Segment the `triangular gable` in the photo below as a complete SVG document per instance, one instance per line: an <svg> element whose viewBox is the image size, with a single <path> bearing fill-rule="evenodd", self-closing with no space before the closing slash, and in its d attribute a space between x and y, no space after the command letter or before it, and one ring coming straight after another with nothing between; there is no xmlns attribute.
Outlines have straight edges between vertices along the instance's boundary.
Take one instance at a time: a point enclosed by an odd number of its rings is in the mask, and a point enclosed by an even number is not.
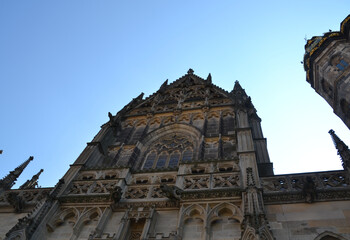
<svg viewBox="0 0 350 240"><path fill-rule="evenodd" d="M177 108L181 108L181 104L184 102L193 101L203 101L216 98L223 98L230 99L230 94L226 91L212 84L211 79L211 75L209 74L206 80L194 74L192 68L186 74L168 85L166 80L161 86L159 90L141 102L132 109L134 110L140 108L154 107L155 105L172 104L178 104ZM156 109L151 109L154 111Z"/></svg>

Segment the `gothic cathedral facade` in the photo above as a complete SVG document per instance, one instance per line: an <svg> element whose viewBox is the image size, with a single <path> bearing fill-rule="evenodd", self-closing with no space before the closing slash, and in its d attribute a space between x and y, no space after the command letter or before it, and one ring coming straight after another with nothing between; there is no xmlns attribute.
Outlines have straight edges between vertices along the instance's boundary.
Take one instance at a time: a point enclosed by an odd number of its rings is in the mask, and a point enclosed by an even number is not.
<svg viewBox="0 0 350 240"><path fill-rule="evenodd" d="M350 152L346 145L331 131L332 138L343 161L344 169L337 171L279 175L274 175L261 127L259 118L250 98L237 81L230 92L222 89L212 83L211 74L206 79L196 76L191 68L187 74L170 84L166 80L154 94L144 99L142 94L134 99L115 115L109 113L109 119L54 188L35 188L39 173L19 189L10 190L13 184L32 157L0 181L0 239L97 240L154 240L158 239L225 240L242 240L339 239L350 239L350 191L349 182Z"/></svg>

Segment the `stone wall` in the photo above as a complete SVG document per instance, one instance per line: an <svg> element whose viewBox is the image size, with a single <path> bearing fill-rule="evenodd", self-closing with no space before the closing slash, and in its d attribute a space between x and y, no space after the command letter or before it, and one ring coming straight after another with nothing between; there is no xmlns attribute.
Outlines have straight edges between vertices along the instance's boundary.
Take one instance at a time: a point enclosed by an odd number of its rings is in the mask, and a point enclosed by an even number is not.
<svg viewBox="0 0 350 240"><path fill-rule="evenodd" d="M2 240L4 239L7 232L17 223L18 219L19 219L27 215L27 213L1 213L0 216L0 240Z"/></svg>
<svg viewBox="0 0 350 240"><path fill-rule="evenodd" d="M338 234L346 239L350 239L350 201L334 201L332 202L322 202L307 204L309 203L285 204L266 205L267 216L270 226L275 238L279 240L292 240L296 239L301 240L310 240L315 238L324 232L334 233Z"/></svg>

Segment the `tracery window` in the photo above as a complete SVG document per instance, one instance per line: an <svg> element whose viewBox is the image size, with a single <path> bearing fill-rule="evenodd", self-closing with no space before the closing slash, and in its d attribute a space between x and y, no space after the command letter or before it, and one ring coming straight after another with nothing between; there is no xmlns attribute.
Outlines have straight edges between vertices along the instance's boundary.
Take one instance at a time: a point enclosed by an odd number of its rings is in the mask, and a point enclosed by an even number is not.
<svg viewBox="0 0 350 240"><path fill-rule="evenodd" d="M177 166L180 159L181 155L179 151L175 151L177 152L173 152L170 156L169 163L169 167L175 167Z"/></svg>
<svg viewBox="0 0 350 240"><path fill-rule="evenodd" d="M163 152L159 155L158 160L156 166L156 168L161 168L165 167L167 159L168 159L168 154L165 152Z"/></svg>
<svg viewBox="0 0 350 240"><path fill-rule="evenodd" d="M151 151L153 152L149 153L147 157L143 168L145 169L149 169L153 167L153 164L157 156L155 151Z"/></svg>
<svg viewBox="0 0 350 240"><path fill-rule="evenodd" d="M184 136L179 136L174 134L172 135L163 137L150 146L145 157L144 166L143 164L143 169L150 169L154 168L158 169L163 168L173 168L177 167L180 161L191 161L193 158L193 143Z"/></svg>
<svg viewBox="0 0 350 240"><path fill-rule="evenodd" d="M191 161L193 156L193 152L192 149L189 148L187 149L183 152L183 157L182 159L184 162Z"/></svg>

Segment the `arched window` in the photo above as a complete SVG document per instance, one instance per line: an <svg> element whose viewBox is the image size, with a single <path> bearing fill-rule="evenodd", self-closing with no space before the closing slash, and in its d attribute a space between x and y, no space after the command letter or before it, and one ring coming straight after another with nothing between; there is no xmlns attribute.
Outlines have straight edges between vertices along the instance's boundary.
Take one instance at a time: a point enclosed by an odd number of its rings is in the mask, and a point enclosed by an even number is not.
<svg viewBox="0 0 350 240"><path fill-rule="evenodd" d="M176 167L178 164L180 157L180 152L178 151L174 151L176 152L173 152L170 156L168 167Z"/></svg>
<svg viewBox="0 0 350 240"><path fill-rule="evenodd" d="M339 235L332 232L326 231L324 232L315 238L315 240L345 240L345 238Z"/></svg>
<svg viewBox="0 0 350 240"><path fill-rule="evenodd" d="M163 152L159 155L158 160L156 166L156 168L164 168L166 165L167 160L168 156L169 155L165 152Z"/></svg>
<svg viewBox="0 0 350 240"><path fill-rule="evenodd" d="M155 141L147 142L147 147L143 165L143 169L149 169L172 168L176 168L179 164L180 161L192 161L194 157L194 149L195 149L193 140L184 134L175 133L171 133L159 138Z"/></svg>
<svg viewBox="0 0 350 240"><path fill-rule="evenodd" d="M156 156L156 152L153 151L149 153L146 159L143 169L148 169L152 168L157 155Z"/></svg>
<svg viewBox="0 0 350 240"><path fill-rule="evenodd" d="M187 149L183 152L183 156L182 161L187 162L187 161L191 161L193 157L193 153L192 149L189 148Z"/></svg>
<svg viewBox="0 0 350 240"><path fill-rule="evenodd" d="M323 237L319 240L340 240L338 238L331 236L327 236L329 235Z"/></svg>

